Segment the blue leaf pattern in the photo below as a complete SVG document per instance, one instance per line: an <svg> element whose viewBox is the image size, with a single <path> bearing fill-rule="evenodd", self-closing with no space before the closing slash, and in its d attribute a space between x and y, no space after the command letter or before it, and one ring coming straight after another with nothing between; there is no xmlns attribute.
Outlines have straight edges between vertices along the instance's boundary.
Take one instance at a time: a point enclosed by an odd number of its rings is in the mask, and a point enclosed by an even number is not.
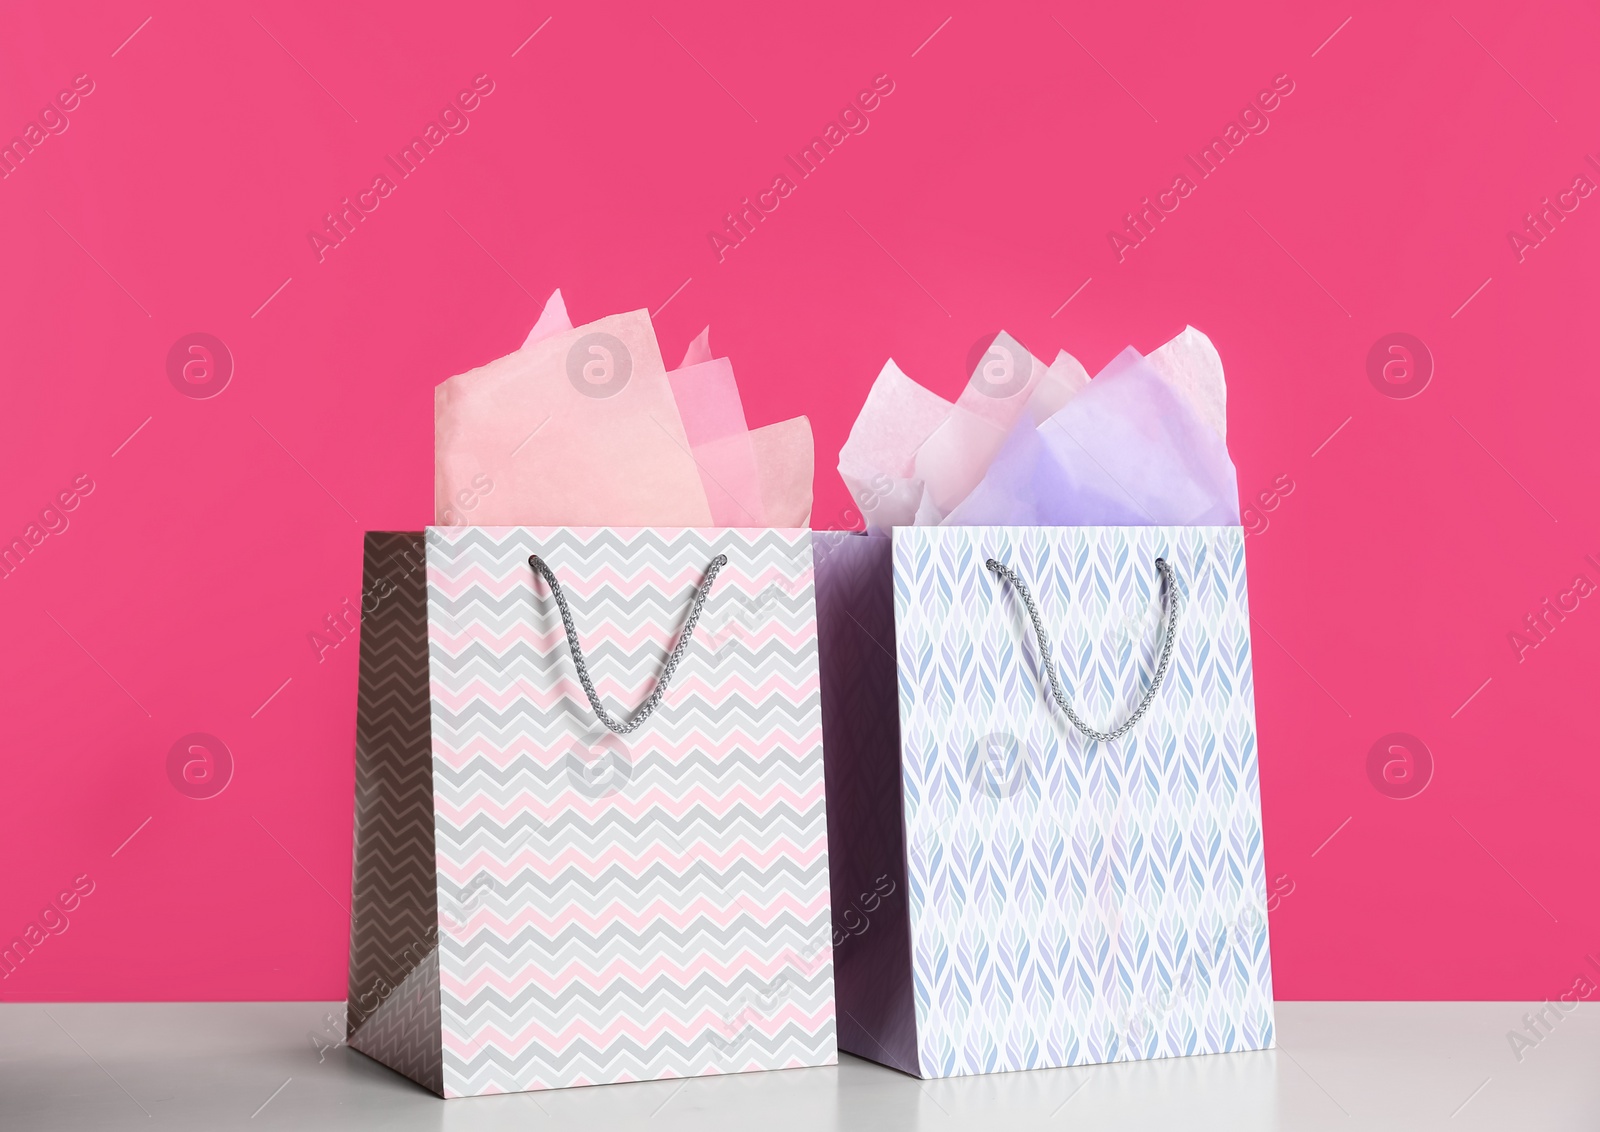
<svg viewBox="0 0 1600 1132"><path fill-rule="evenodd" d="M894 559L907 856L916 1018L922 1071L938 1076L1265 1048L1274 1038L1243 532L1238 528L919 528L896 529ZM1162 602L1152 560L1160 554L1173 565L1184 606L1167 682L1139 726L1115 744L1090 743L1070 727L1053 703L1029 623L1019 603L982 565L992 555L1027 579L1052 638L1059 678L1081 716L1101 728L1121 720L1141 698L1157 663ZM987 741L1007 736L1015 766L990 766Z"/></svg>

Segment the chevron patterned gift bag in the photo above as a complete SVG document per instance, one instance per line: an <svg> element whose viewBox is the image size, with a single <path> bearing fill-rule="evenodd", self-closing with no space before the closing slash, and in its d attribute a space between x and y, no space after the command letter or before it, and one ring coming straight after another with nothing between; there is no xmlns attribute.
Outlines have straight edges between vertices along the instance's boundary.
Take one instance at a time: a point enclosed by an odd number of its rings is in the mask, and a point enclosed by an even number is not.
<svg viewBox="0 0 1600 1132"><path fill-rule="evenodd" d="M832 1063L836 1060L827 843L811 536L807 530L563 527L447 527L367 535L361 648L349 1044L446 1097Z"/></svg>
<svg viewBox="0 0 1600 1132"><path fill-rule="evenodd" d="M1049 527L1041 526L909 526L885 535L818 533L816 578L823 684L840 1048L926 1078L1271 1047L1274 1033L1243 535L1238 526Z"/></svg>

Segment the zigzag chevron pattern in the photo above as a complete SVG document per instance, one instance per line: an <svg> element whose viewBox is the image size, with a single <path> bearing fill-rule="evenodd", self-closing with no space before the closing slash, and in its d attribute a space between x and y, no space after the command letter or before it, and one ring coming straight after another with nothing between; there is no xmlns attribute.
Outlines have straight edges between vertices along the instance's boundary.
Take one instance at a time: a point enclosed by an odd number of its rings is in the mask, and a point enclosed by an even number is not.
<svg viewBox="0 0 1600 1132"><path fill-rule="evenodd" d="M437 1092L442 1088L442 1059L439 1040L438 967L433 945L437 922L433 821L433 791L428 689L426 572L423 535L419 532L369 532L365 538L356 750L356 800L348 1009L349 1044Z"/></svg>
<svg viewBox="0 0 1600 1132"><path fill-rule="evenodd" d="M443 1092L443 1061L439 1038L440 1028L439 964L437 949L432 949L406 976L399 985L385 993L348 1039L351 1046L437 1093Z"/></svg>
<svg viewBox="0 0 1600 1132"><path fill-rule="evenodd" d="M914 992L920 1069L928 1077L1263 1048L1274 1039L1243 537L1240 528L1011 528L915 527L894 531L895 589ZM1029 585L1050 634L1061 679L1081 718L1104 729L1126 718L1143 694L1156 665L1161 604L1154 558L1172 563L1184 601L1171 668L1147 716L1116 744L1092 744L1071 727L1053 703L1022 604L983 567L988 556L1010 565Z"/></svg>
<svg viewBox="0 0 1600 1132"><path fill-rule="evenodd" d="M829 1063L836 1060L818 670L809 531L438 528L428 544L428 621L444 1095L454 1096ZM665 700L645 725L623 740L599 726L579 685L555 604L526 561L537 551L561 579L597 689L613 715L627 715L650 693L712 557L728 556Z"/></svg>

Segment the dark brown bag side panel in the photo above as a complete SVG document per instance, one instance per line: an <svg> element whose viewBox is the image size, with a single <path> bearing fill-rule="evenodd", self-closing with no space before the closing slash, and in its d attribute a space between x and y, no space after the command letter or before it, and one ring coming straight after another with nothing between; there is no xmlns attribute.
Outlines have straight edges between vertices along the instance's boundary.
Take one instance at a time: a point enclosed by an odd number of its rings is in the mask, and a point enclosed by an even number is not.
<svg viewBox="0 0 1600 1132"><path fill-rule="evenodd" d="M423 532L368 532L365 539L357 722L352 916L347 1023L349 1044L433 1091L442 1093L432 752L431 747L425 544Z"/></svg>

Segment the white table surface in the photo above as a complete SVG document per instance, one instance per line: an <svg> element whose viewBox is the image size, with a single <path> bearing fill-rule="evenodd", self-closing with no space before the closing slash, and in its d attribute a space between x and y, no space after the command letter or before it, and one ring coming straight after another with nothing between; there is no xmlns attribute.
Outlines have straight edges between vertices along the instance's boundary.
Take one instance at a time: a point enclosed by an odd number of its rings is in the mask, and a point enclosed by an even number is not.
<svg viewBox="0 0 1600 1132"><path fill-rule="evenodd" d="M844 1054L839 1066L444 1101L336 1041L343 1004L311 1003L93 1004L0 1004L0 1129L7 1131L116 1129L582 1129L645 1129L662 1132L760 1128L761 1132L866 1128L874 1132L990 1128L1013 1132L1031 1129L1219 1130L1434 1129L1600 1130L1600 1003L1580 1005L1519 1060L1507 1036L1536 1003L1279 1003L1277 1050L923 1082Z"/></svg>

